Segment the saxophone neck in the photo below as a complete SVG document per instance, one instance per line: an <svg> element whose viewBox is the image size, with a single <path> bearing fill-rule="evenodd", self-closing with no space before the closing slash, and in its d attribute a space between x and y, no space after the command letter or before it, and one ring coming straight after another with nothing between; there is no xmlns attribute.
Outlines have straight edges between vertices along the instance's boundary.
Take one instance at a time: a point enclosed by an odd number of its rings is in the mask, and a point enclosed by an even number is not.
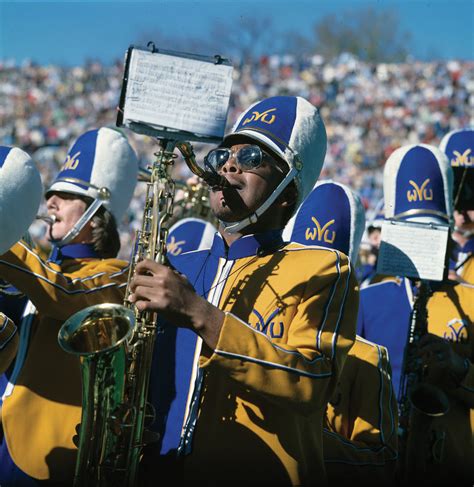
<svg viewBox="0 0 474 487"><path fill-rule="evenodd" d="M209 186L214 188L217 187L224 188L230 185L225 178L221 176L212 168L209 168L212 170L207 171L200 167L196 162L194 151L191 144L185 141L176 142L176 146L180 151L188 167L194 174L203 179L205 183Z"/></svg>

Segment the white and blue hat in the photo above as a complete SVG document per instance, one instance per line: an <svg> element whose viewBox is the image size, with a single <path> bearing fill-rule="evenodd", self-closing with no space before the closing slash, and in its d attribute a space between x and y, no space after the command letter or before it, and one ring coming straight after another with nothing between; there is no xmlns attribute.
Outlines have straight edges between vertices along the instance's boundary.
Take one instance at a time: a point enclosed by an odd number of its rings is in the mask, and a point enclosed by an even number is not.
<svg viewBox="0 0 474 487"><path fill-rule="evenodd" d="M202 219L189 217L180 220L170 227L167 238L167 255L171 258L175 257L183 253L191 251L207 249L211 247L217 229L210 223Z"/></svg>
<svg viewBox="0 0 474 487"><path fill-rule="evenodd" d="M387 160L384 169L384 186L385 218L425 223L451 224L453 212L452 198L453 184L453 174L447 157L439 148L425 144L415 144L401 147L395 150Z"/></svg>
<svg viewBox="0 0 474 487"><path fill-rule="evenodd" d="M325 127L318 109L302 97L290 96L276 96L265 99L254 104L243 113L238 119L230 133L225 136L222 144L229 145L236 136L244 136L261 143L285 161L289 167L289 172L269 198L253 215L238 223L231 223L222 222L227 231L235 232L256 221L261 214L272 204L290 182L295 180L298 196L298 206L310 192L318 178L322 168L327 148L327 139Z"/></svg>
<svg viewBox="0 0 474 487"><path fill-rule="evenodd" d="M453 130L446 134L442 139L439 147L447 156L452 167L466 167L474 169L474 128L464 128L466 129Z"/></svg>
<svg viewBox="0 0 474 487"><path fill-rule="evenodd" d="M52 192L65 192L92 198L93 202L69 234L56 244L64 245L72 240L92 217L101 205L108 209L115 218L116 222L120 222L131 200L137 182L138 168L137 156L125 136L118 130L106 127L88 131L81 135L69 149L63 166L46 193L46 198Z"/></svg>
<svg viewBox="0 0 474 487"><path fill-rule="evenodd" d="M454 179L454 204L456 208L474 209L474 127L450 131L442 139L439 147L447 156L453 169Z"/></svg>
<svg viewBox="0 0 474 487"><path fill-rule="evenodd" d="M316 245L339 250L349 256L350 260L355 263L357 259L360 242L365 228L365 213L363 205L359 196L345 185L328 179L318 182L286 226L283 233L283 240L296 242L306 245Z"/></svg>
<svg viewBox="0 0 474 487"><path fill-rule="evenodd" d="M25 234L38 213L43 191L41 177L37 168L29 155L20 148L0 146L0 253L4 253Z"/></svg>

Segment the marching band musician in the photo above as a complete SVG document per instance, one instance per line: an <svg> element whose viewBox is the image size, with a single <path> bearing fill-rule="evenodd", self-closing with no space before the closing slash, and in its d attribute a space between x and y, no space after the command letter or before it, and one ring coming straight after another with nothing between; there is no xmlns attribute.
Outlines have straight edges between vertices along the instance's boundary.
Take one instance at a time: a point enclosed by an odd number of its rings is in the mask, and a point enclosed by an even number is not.
<svg viewBox="0 0 474 487"><path fill-rule="evenodd" d="M446 394L449 401L448 413L430 419L427 414L418 416L428 424L424 441L417 445L419 457L407 461L427 462L427 471L422 473L424 481L445 486L447 482L459 485L470 485L474 477L472 460L473 456L472 431L469 415L474 405L474 368L472 364L474 353L474 289L469 285L447 279L449 269L446 264L444 281L440 282L430 282L432 293L429 297L426 305L428 332L419 339L416 364L425 381ZM385 217L400 220L423 223L448 224L452 218L452 174L448 159L438 148L424 144L404 146L394 151L387 161L384 170ZM357 332L369 340L385 345L389 352L393 370L393 382L401 405L403 391L401 387L404 367L404 354L414 299L419 293L418 287L407 278L394 278L369 286L361 291ZM415 185L424 190L416 192L416 198L412 194ZM402 483L411 480L402 478Z"/></svg>
<svg viewBox="0 0 474 487"><path fill-rule="evenodd" d="M21 149L1 146L0 151L0 227L2 231L0 238L0 254L5 252L23 235L38 212L43 190L40 174L30 156ZM9 380L13 371L14 359L18 350L19 338L19 332L17 324L21 323L21 318L26 302L26 297L9 283L3 281L0 291L0 358L0 405L3 400L3 396ZM14 219L8 216L14 214ZM29 195L26 199L24 195Z"/></svg>
<svg viewBox="0 0 474 487"><path fill-rule="evenodd" d="M75 312L88 306L106 301L122 303L127 276L127 262L117 259L120 243L117 226L132 197L137 178L138 165L136 156L126 137L116 130L105 127L84 132L69 149L64 165L46 193L48 214L52 221L49 234L53 247L50 259L46 262L23 241L19 241L0 257L0 276L28 296L29 300L21 325L20 341L13 374L4 394L2 413L3 440L0 461L0 482L3 486L18 485L72 485L77 449L73 443L76 427L81 421L81 375L79 358L62 350L57 341L58 330L63 322Z"/></svg>
<svg viewBox="0 0 474 487"><path fill-rule="evenodd" d="M397 434L396 427L398 419L396 398L391 380L391 370L387 349L356 335L354 346L350 349L336 388L327 406L323 436L324 457L330 485L352 485L362 483L366 485L389 485L393 483L397 454ZM329 180L316 182L315 187L286 226L283 235L285 240L337 249L347 255L353 264L357 261L358 251L365 224L364 208L357 194L345 185Z"/></svg>
<svg viewBox="0 0 474 487"><path fill-rule="evenodd" d="M177 388L185 388L186 404L183 431L178 451L179 468L184 485L191 482L203 485L296 485L325 484L322 444L322 423L326 405L334 390L347 353L354 341L356 312L358 299L356 280L348 258L334 249L310 248L297 244L284 244L281 233L292 213L312 188L320 172L326 150L326 132L317 109L303 98L290 96L277 96L260 101L244 112L220 146L207 154L206 163L227 180L228 186L210 188L210 205L219 222L219 230L209 250L182 254L173 260L174 269L146 260L138 264L130 298L141 309L157 311L170 325L190 334L196 343L194 366ZM188 355L192 365L195 348Z"/></svg>
<svg viewBox="0 0 474 487"><path fill-rule="evenodd" d="M445 135L441 141L440 148L447 156L451 163L454 175L454 229L452 235L458 246L455 253L456 259L455 270L460 277L471 284L474 284L474 167L474 129L468 128L452 131Z"/></svg>

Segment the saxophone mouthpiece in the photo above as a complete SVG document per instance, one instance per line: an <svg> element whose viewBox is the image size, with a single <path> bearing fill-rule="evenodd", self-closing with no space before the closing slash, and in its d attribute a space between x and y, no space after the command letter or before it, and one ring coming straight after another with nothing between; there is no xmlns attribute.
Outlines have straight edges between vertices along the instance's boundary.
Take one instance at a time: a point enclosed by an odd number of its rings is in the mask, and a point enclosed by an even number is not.
<svg viewBox="0 0 474 487"><path fill-rule="evenodd" d="M50 225L52 225L54 224L56 220L56 216L54 215L48 216L50 215L38 215L34 218L40 220L41 220Z"/></svg>
<svg viewBox="0 0 474 487"><path fill-rule="evenodd" d="M225 177L221 176L216 172L205 172L203 176L204 181L213 189L223 189L230 186L230 184L229 183Z"/></svg>

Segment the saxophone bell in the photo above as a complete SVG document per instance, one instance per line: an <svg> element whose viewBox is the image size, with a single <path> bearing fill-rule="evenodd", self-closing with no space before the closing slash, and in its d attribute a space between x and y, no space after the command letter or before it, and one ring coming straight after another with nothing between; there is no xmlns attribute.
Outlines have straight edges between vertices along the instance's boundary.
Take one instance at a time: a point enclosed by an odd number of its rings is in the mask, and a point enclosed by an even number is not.
<svg viewBox="0 0 474 487"><path fill-rule="evenodd" d="M67 352L83 356L93 356L112 351L130 338L134 330L136 321L135 316L132 310L122 305L111 303L103 303L105 304L94 305L80 311L71 316L63 325L58 336L58 341L61 347Z"/></svg>
<svg viewBox="0 0 474 487"><path fill-rule="evenodd" d="M431 465L440 463L444 444L443 438L432 428L434 419L447 413L450 407L449 398L443 390L425 380L426 369L419 358L419 340L428 333L428 319L427 304L432 292L428 281L419 281L416 286L417 290L413 304L402 367L401 386L399 401L399 422L400 428L399 459L402 477L403 481L423 478Z"/></svg>

